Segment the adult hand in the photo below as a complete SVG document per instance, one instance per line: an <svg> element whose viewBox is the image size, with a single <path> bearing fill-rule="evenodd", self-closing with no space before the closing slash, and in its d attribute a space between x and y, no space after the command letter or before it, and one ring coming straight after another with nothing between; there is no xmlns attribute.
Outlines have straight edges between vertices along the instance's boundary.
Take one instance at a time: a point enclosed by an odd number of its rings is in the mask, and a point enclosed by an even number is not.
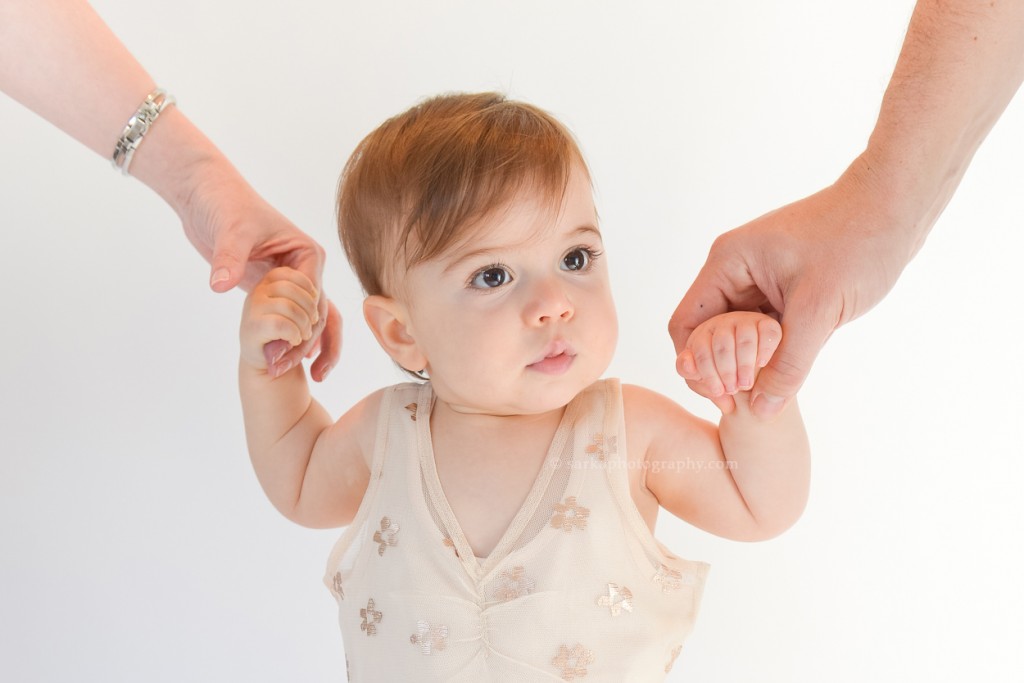
<svg viewBox="0 0 1024 683"><path fill-rule="evenodd" d="M0 3L0 88L99 154L109 159L118 133L155 83L85 0L17 0ZM220 293L236 286L251 287L274 266L290 266L303 272L321 292L323 249L260 198L208 139L174 106L162 113L134 156L130 172L159 194L178 212L189 240L212 265L211 287ZM324 296L318 296L319 324L312 339L293 349L284 342L273 342L264 349L273 371L282 368L285 361L299 362L303 355L320 350L310 372L320 382L339 358L341 337L340 316Z"/></svg>
<svg viewBox="0 0 1024 683"><path fill-rule="evenodd" d="M781 345L756 380L751 396L755 414L766 419L778 414L803 383L818 352L835 329L868 311L887 294L916 250L912 229L902 217L891 214L882 185L873 177L868 164L861 158L833 185L813 195L772 212L717 238L704 266L672 316L669 327L677 355L677 370L697 392L713 399L701 385L686 343L694 328L712 316L732 310L759 310L779 318L783 329Z"/></svg>
<svg viewBox="0 0 1024 683"><path fill-rule="evenodd" d="M293 347L283 340L272 341L263 348L270 374L277 376L284 366L298 364L304 356L318 354L310 369L313 380L322 381L339 359L342 338L341 319L336 307L322 294L322 276L324 253L322 247L273 208L236 174L230 173L228 179L199 183L185 201L181 215L185 232L189 240L211 265L210 287L218 293L240 286L248 291L273 268L285 266L301 271L316 286L318 319L311 337L300 345Z"/></svg>

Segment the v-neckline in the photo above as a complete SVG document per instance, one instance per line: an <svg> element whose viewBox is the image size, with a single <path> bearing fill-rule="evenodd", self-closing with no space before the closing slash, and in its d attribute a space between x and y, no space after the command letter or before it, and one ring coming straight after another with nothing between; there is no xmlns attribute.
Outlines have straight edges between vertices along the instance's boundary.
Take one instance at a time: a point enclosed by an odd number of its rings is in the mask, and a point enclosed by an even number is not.
<svg viewBox="0 0 1024 683"><path fill-rule="evenodd" d="M417 432L419 457L425 483L445 527L441 532L446 532L454 545L457 554L470 574L477 577L483 577L508 554L509 547L516 541L526 525L533 516L548 486L567 438L567 426L575 423L579 395L575 397L565 408L551 441L539 472L527 496L496 544L486 558L476 557L446 496L437 473L430 422L435 400L431 385L428 381L421 387L417 402L418 407Z"/></svg>

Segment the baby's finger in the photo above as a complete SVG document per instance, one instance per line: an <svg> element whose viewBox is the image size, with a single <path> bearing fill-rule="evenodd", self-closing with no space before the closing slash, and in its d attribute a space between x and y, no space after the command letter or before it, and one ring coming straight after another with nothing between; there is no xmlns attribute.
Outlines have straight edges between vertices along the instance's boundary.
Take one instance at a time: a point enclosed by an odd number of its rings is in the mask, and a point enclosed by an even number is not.
<svg viewBox="0 0 1024 683"><path fill-rule="evenodd" d="M269 339L282 339L286 341L292 346L298 346L311 337L313 326L306 310L290 298L280 297L274 297L266 300L261 309L265 333ZM284 325L285 320L289 325Z"/></svg>
<svg viewBox="0 0 1024 683"><path fill-rule="evenodd" d="M737 325L735 338L736 346L737 388L743 391L750 390L753 386L755 374L755 368L757 361L759 344L758 327L753 323L742 322Z"/></svg>
<svg viewBox="0 0 1024 683"><path fill-rule="evenodd" d="M678 374L685 379L696 381L700 380L700 376L697 369L693 354L689 349L684 349L678 355L676 363L676 369Z"/></svg>
<svg viewBox="0 0 1024 683"><path fill-rule="evenodd" d="M781 342L782 331L781 326L778 322L773 319L764 318L758 321L757 329L758 333L757 352L757 367L762 368L766 366Z"/></svg>
<svg viewBox="0 0 1024 683"><path fill-rule="evenodd" d="M273 371L273 366L285 355L291 346L284 339L276 339L266 343L263 348L264 358L266 365L272 376L277 376Z"/></svg>
<svg viewBox="0 0 1024 683"><path fill-rule="evenodd" d="M267 301L269 305L286 301L289 305L288 310L300 310L303 320L296 320L304 330L304 339L309 339L312 335L319 318L316 301L304 290L292 282L281 281L270 284L266 291Z"/></svg>
<svg viewBox="0 0 1024 683"><path fill-rule="evenodd" d="M302 362L303 358L308 358L314 348L321 346L322 333L328 321L327 309L330 303L325 296L320 298L318 306L318 322L312 326L310 336L304 339L303 343L292 348L280 359L279 364L293 365ZM317 376L312 372L316 366L314 362L314 367L311 367L311 374L316 380Z"/></svg>
<svg viewBox="0 0 1024 683"><path fill-rule="evenodd" d="M735 393L737 388L737 367L736 350L735 329L730 326L723 326L715 330L711 341L716 369L725 393L730 395Z"/></svg>
<svg viewBox="0 0 1024 683"><path fill-rule="evenodd" d="M313 282L301 271L287 267L279 267L270 271L266 276L266 280L270 282L280 282L285 281L294 284L305 292L315 300L319 299L319 291Z"/></svg>
<svg viewBox="0 0 1024 683"><path fill-rule="evenodd" d="M711 398L712 402L720 409L723 414L730 414L734 411L736 406L735 401L735 397L724 393L723 395Z"/></svg>
<svg viewBox="0 0 1024 683"><path fill-rule="evenodd" d="M698 373L708 393L708 397L713 399L725 393L715 362L715 357L711 345L711 340L703 334L691 348ZM689 340L693 340L692 334Z"/></svg>
<svg viewBox="0 0 1024 683"><path fill-rule="evenodd" d="M290 317L274 314L267 314L260 319L259 324L259 333L264 339L268 339L272 342L282 340L293 347L296 343L301 343L301 337L302 331ZM263 349L266 351L266 344Z"/></svg>
<svg viewBox="0 0 1024 683"><path fill-rule="evenodd" d="M695 381L687 380L687 385L696 393L709 399L725 414L729 414L733 412L735 408L735 402L734 397L723 393L717 396L709 396L706 385L703 381Z"/></svg>

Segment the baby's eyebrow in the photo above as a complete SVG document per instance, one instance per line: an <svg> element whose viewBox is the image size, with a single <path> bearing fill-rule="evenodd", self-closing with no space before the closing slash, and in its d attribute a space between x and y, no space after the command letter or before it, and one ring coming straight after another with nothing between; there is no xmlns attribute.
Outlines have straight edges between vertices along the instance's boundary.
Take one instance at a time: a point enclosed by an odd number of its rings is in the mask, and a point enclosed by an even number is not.
<svg viewBox="0 0 1024 683"><path fill-rule="evenodd" d="M595 226L587 224L578 227L567 236L570 237L574 237L581 234L591 233L599 239L603 238L599 229Z"/></svg>
<svg viewBox="0 0 1024 683"><path fill-rule="evenodd" d="M442 272L446 274L456 269L458 266L466 261L497 252L509 248L502 245L493 245L466 252L461 252L457 251L452 255L451 259ZM578 227L562 236L563 239L570 239L585 234L591 234L600 240L602 238L601 234L597 227L589 224L578 226Z"/></svg>

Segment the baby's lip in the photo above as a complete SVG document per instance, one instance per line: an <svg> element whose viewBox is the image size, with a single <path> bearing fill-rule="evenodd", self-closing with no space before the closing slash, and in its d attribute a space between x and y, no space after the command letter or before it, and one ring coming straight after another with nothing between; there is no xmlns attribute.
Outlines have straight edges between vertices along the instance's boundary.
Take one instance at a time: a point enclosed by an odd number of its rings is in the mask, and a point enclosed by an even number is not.
<svg viewBox="0 0 1024 683"><path fill-rule="evenodd" d="M542 355L534 360L530 365L542 362L543 360L565 354L569 356L575 356L576 352L569 343L561 339L555 339L546 348Z"/></svg>

